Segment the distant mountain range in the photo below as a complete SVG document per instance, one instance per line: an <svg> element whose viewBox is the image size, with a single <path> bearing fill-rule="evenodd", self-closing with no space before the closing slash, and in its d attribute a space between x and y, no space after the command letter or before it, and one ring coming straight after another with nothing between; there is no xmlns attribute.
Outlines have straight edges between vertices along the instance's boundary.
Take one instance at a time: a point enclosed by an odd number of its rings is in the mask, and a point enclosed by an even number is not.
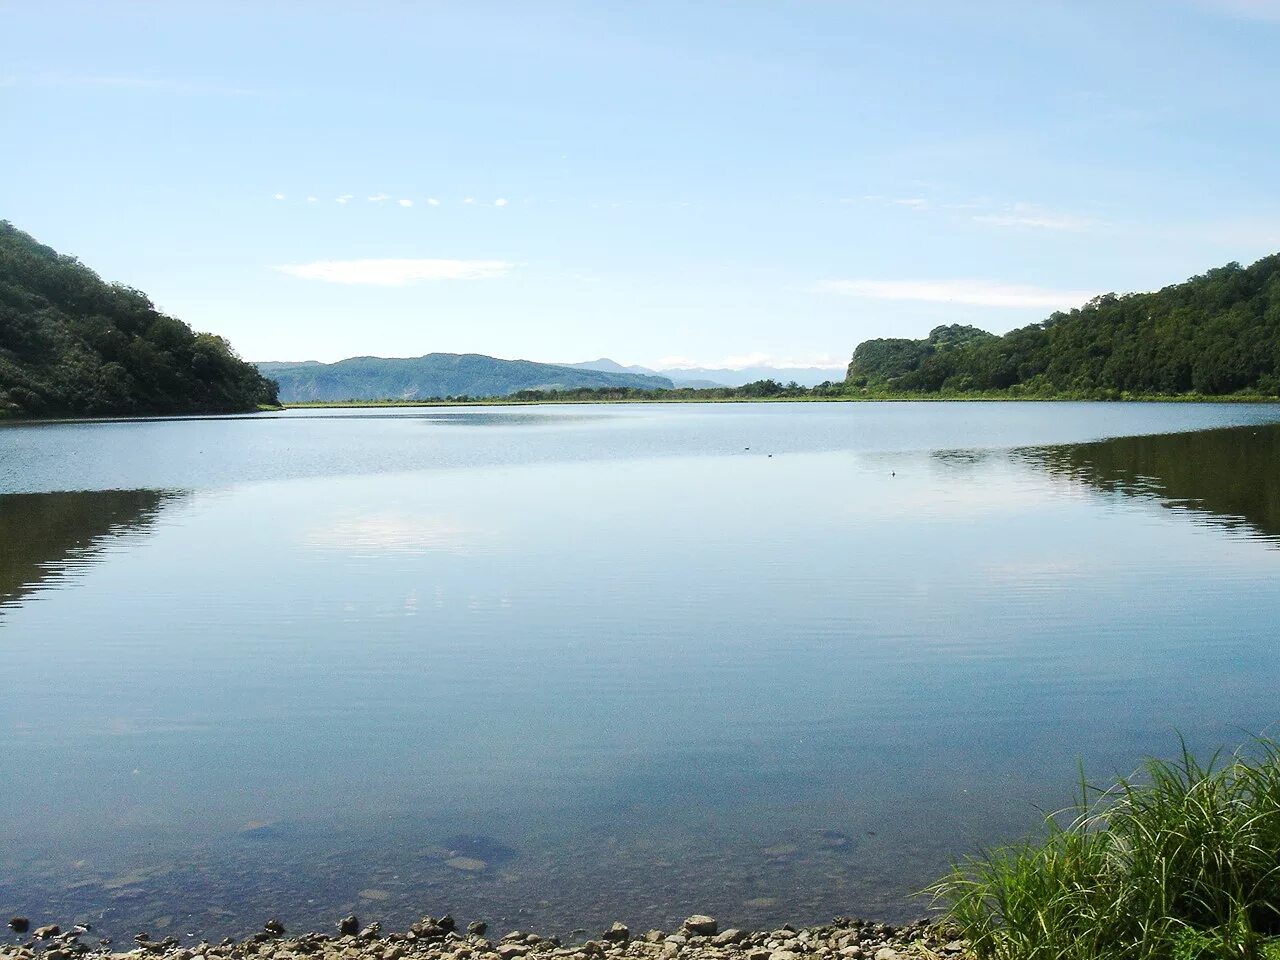
<svg viewBox="0 0 1280 960"><path fill-rule="evenodd" d="M505 360L477 354L434 353L415 358L356 357L328 364L315 361L257 363L258 371L279 383L280 402L404 399L423 400L462 396L482 397L510 395L522 390L564 390L582 388L621 387L644 390L672 389L673 383L669 378L626 371L599 370L519 360Z"/></svg>
<svg viewBox="0 0 1280 960"><path fill-rule="evenodd" d="M838 368L753 366L740 369L708 368L670 368L657 370L637 365L624 366L608 358L563 365L574 368L619 373L634 373L668 378L678 387L700 388L721 387L734 387L761 380L775 380L785 384L793 381L803 386L814 386L827 381L838 382L844 379L844 372Z"/></svg>

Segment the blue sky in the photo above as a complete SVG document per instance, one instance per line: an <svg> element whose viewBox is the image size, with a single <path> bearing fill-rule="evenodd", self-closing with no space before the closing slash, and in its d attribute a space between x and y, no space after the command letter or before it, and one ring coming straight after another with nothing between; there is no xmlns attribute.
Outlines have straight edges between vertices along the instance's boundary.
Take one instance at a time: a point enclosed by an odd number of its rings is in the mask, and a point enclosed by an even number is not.
<svg viewBox="0 0 1280 960"><path fill-rule="evenodd" d="M1101 292L1156 288L1232 260L1249 262L1280 248L1280 0L1074 0L1070 2L715 2L203 3L43 2L0 2L0 110L8 136L0 166L0 216L103 274L147 291L162 309L227 338L249 359L315 359L453 351L550 361L607 357L644 364L844 363L857 342L873 336L921 336L938 323L970 322L999 333Z"/></svg>

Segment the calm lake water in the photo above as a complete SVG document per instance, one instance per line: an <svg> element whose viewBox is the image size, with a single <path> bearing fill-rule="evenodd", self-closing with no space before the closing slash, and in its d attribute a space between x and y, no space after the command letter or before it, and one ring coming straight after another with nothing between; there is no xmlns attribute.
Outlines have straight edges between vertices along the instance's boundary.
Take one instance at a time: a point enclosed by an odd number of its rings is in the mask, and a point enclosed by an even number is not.
<svg viewBox="0 0 1280 960"><path fill-rule="evenodd" d="M693 911L748 927L850 914L894 919L923 914L928 904L910 897L959 855L1034 831L1044 811L1070 800L1080 759L1098 779L1131 771L1144 754L1173 754L1180 731L1197 750L1235 744L1276 722L1280 659L1280 406L901 403L595 406L304 412L224 419L0 427L0 910L124 937L246 934L274 915L291 928L327 928L346 912L401 927L427 912L537 929L670 926Z"/></svg>

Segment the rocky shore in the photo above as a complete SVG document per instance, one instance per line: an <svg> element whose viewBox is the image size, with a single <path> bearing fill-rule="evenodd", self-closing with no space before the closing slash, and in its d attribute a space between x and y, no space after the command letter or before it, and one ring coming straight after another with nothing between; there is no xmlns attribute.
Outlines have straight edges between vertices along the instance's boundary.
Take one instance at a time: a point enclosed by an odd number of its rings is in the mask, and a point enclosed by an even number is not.
<svg viewBox="0 0 1280 960"><path fill-rule="evenodd" d="M950 930L926 919L900 927L839 917L829 925L797 929L788 924L770 931L723 930L713 917L694 914L675 932L652 930L634 934L620 922L591 939L576 938L571 942L516 930L494 936L480 920L462 928L450 917L425 917L405 931L384 933L376 922L363 927L355 915L338 921L333 932L290 935L278 920L269 920L262 931L246 939L182 944L174 936L158 941L140 933L129 945L100 940L86 927L33 926L27 918L15 917L8 923L15 940L0 946L0 960L250 960L911 960L950 960L967 955L966 945Z"/></svg>

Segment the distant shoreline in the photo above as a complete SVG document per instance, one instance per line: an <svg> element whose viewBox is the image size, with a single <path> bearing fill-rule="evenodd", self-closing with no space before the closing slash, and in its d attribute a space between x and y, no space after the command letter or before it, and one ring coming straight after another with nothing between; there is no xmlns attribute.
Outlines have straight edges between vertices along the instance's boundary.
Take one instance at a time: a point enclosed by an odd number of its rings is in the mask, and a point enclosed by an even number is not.
<svg viewBox="0 0 1280 960"><path fill-rule="evenodd" d="M903 395L866 396L844 395L751 397L661 397L588 398L580 397L521 399L496 397L460 399L305 401L284 403L279 406L232 412L140 413L125 415L61 415L26 417L0 412L0 426L26 426L52 424L248 419L292 410L329 409L544 406L554 405L715 404L836 403L945 403L960 402L1007 403L1089 403L1101 405L1119 403L1280 404L1280 397L1259 395L1141 395L1106 398L1062 396L1013 396L982 394Z"/></svg>

